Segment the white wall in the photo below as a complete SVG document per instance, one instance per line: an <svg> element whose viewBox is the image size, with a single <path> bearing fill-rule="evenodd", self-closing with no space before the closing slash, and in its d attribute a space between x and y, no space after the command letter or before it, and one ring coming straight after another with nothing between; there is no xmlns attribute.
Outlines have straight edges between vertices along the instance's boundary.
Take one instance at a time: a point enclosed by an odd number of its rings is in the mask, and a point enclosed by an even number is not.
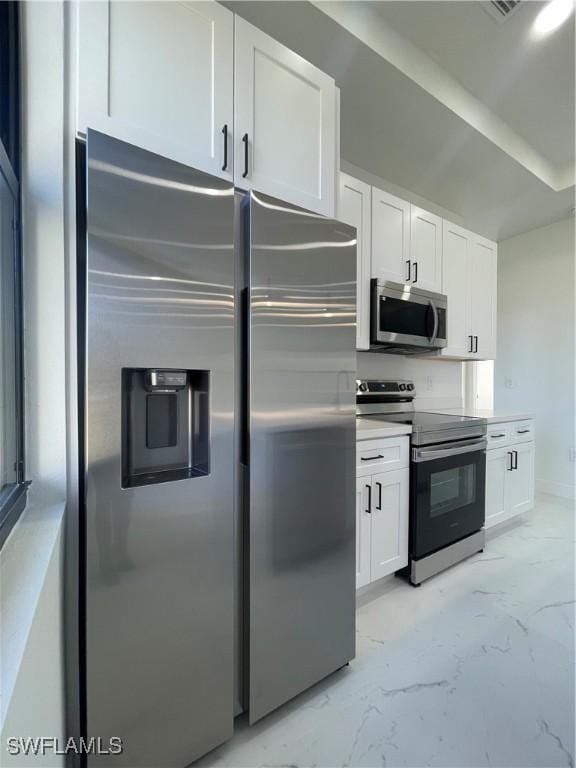
<svg viewBox="0 0 576 768"><path fill-rule="evenodd" d="M30 2L21 4L22 21L23 139L22 190L24 305L24 353L26 424L26 474L31 483L28 506L6 541L0 557L1 594L2 692L2 765L61 766L64 758L54 755L12 758L7 755L5 740L10 737L49 736L62 740L64 732L63 707L62 608L62 524L67 495L67 404L69 397L66 374L67 278L65 212L65 113L67 96L65 90L65 18L63 2Z"/></svg>
<svg viewBox="0 0 576 768"><path fill-rule="evenodd" d="M534 413L536 420L536 484L540 490L568 497L575 496L575 384L574 373L575 347L574 326L575 282L574 219L565 219L554 224L527 232L499 243L498 278L498 355L495 366L495 407L507 410L524 410Z"/></svg>

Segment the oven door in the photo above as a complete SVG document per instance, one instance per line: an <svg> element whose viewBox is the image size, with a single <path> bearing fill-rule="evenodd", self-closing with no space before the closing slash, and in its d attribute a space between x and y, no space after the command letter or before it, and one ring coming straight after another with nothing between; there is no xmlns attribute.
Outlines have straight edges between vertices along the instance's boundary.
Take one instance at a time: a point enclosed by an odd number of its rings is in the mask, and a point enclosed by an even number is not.
<svg viewBox="0 0 576 768"><path fill-rule="evenodd" d="M482 438L412 449L410 512L410 553L412 558L416 559L432 553L481 529L485 518L485 481L486 439Z"/></svg>

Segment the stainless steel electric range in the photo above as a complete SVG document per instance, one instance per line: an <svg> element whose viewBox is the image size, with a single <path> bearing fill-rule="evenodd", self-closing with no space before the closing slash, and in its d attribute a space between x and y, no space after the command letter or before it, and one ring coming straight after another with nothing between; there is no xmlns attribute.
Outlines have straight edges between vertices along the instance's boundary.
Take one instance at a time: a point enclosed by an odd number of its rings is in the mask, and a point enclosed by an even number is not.
<svg viewBox="0 0 576 768"><path fill-rule="evenodd" d="M486 431L486 420L475 418L418 411L414 409L415 387L412 381L357 380L357 418L367 418L411 425L409 560L407 568L402 571L414 586L484 548Z"/></svg>

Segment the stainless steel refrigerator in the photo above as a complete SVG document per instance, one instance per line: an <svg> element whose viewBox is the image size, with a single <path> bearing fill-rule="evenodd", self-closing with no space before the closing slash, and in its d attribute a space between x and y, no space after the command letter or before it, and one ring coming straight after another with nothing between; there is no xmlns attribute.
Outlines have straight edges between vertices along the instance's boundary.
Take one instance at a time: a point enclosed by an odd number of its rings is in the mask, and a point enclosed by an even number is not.
<svg viewBox="0 0 576 768"><path fill-rule="evenodd" d="M79 587L67 597L68 725L69 735L123 739L123 753L87 756L87 765L183 767L232 736L234 715L246 710L252 723L345 664L354 656L355 566L355 230L258 193L239 194L229 183L90 130L86 151L86 220L78 239L85 243L85 279L80 284L81 434L81 501L78 519L68 521L67 574Z"/></svg>

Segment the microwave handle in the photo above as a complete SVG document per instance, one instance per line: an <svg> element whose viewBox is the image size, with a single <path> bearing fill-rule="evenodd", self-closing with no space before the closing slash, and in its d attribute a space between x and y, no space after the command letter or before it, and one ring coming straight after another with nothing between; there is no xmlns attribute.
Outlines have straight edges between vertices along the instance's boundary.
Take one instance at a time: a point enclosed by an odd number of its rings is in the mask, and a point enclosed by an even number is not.
<svg viewBox="0 0 576 768"><path fill-rule="evenodd" d="M430 306L432 310L434 318L434 326L432 335L429 342L433 343L436 339L438 333L439 325L438 311L436 306L434 302L430 300Z"/></svg>

